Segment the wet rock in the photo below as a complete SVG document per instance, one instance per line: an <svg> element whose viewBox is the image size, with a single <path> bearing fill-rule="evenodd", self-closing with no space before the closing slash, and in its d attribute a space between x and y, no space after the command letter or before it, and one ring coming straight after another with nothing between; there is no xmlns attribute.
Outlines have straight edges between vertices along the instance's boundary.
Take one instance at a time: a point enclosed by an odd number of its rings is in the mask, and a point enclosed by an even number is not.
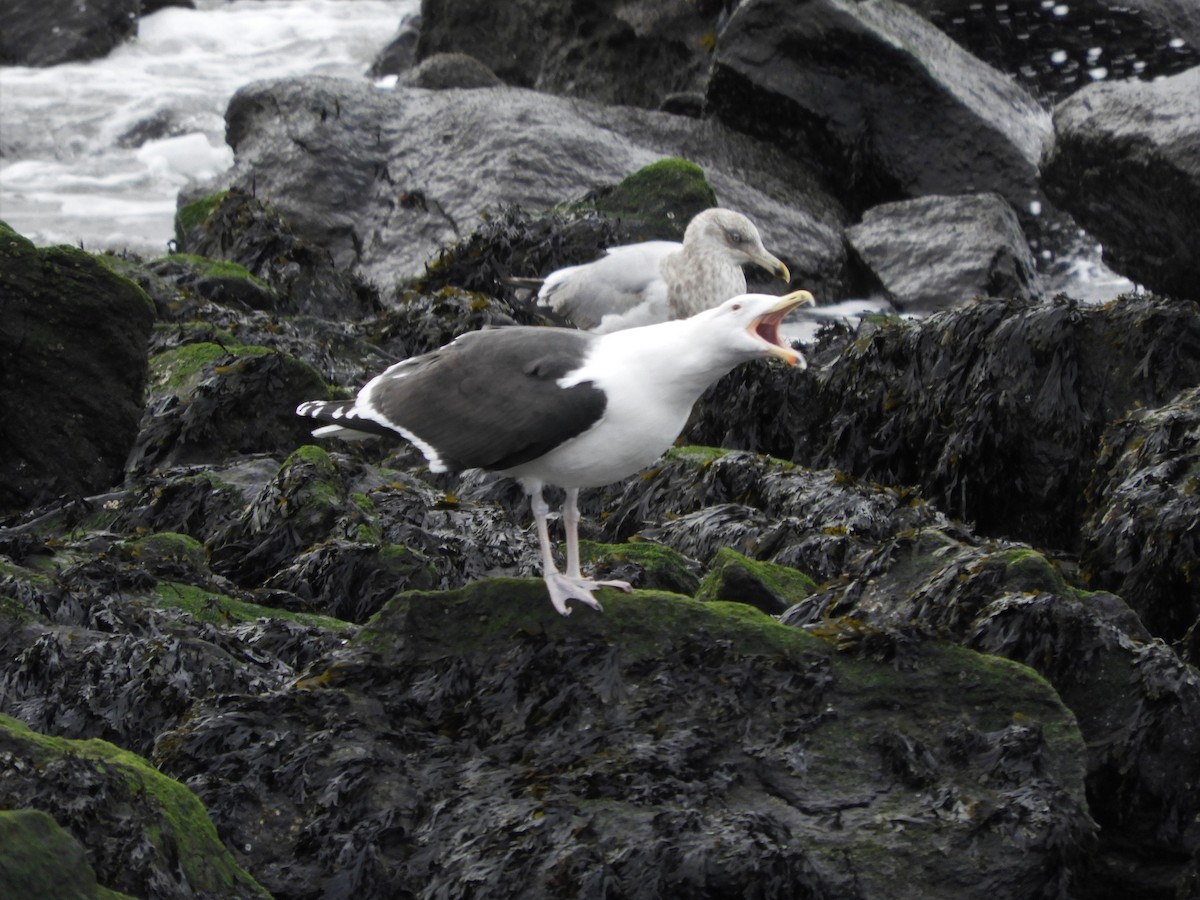
<svg viewBox="0 0 1200 900"><path fill-rule="evenodd" d="M591 541L581 541L580 554L583 565L596 580L618 580L627 582L636 589L666 591L687 596L695 595L700 586L701 567L698 563L667 547L648 541L637 541L620 544L602 544Z"/></svg>
<svg viewBox="0 0 1200 900"><path fill-rule="evenodd" d="M707 601L718 600L747 603L770 615L780 615L815 590L816 586L812 579L791 567L758 562L727 548L720 548L714 556L704 579L693 593L696 599Z"/></svg>
<svg viewBox="0 0 1200 900"><path fill-rule="evenodd" d="M577 201L543 212L527 211L514 206L502 206L496 213L484 214L482 224L465 239L442 250L416 284L424 292L450 285L490 295L509 296L510 278L538 278L564 267L589 262L601 256L608 247L650 240L681 241L687 225L696 214L717 204L717 198L702 169L684 159L662 159L643 167L615 185L597 188ZM536 313L539 325L548 313L530 302L521 306ZM802 272L814 259L790 259ZM536 323L527 317L522 324Z"/></svg>
<svg viewBox="0 0 1200 900"><path fill-rule="evenodd" d="M661 463L636 480L602 489L598 500L588 499L599 508L602 532L609 541L625 540L637 534L668 546L710 567L724 548L752 558L788 566L819 580L836 576L853 556L898 531L935 524L951 527L941 514L910 491L866 485L832 471L803 469L783 461L749 453L687 447L671 450Z"/></svg>
<svg viewBox="0 0 1200 900"><path fill-rule="evenodd" d="M645 166L669 156L683 158L701 166L721 205L744 212L758 225L768 246L798 255L795 278L831 286L840 283L845 256L839 231L845 214L798 157L765 146L718 124L625 107L607 107L509 88L433 92L406 88L387 91L347 81L312 78L251 84L235 94L227 111L227 135L239 163L228 177L234 185L266 197L291 224L296 235L328 249L343 270L356 265L366 277L384 285L419 274L440 249L468 236L482 214L507 204L542 210L620 181ZM182 243L182 248L211 257L222 255ZM237 259L260 277L253 263Z"/></svg>
<svg viewBox="0 0 1200 900"><path fill-rule="evenodd" d="M9 897L67 896L90 900L119 900L128 896L103 889L97 884L95 872L87 860L85 849L47 814L35 809L0 811L0 892Z"/></svg>
<svg viewBox="0 0 1200 900"><path fill-rule="evenodd" d="M931 642L920 647L918 666L906 671L837 654L828 643L780 625L741 604L699 603L666 593L605 594L606 614L557 616L537 580L488 580L456 593L407 593L390 602L353 646L296 686L270 694L216 697L159 745L158 765L196 789L241 857L275 894L300 898L347 890L366 896L474 891L493 896L592 896L603 890L627 896L948 896L943 886L987 885L989 895L1031 896L1072 879L1088 848L1092 827L1083 808L1081 746L1071 718L1043 682L1011 663Z"/></svg>
<svg viewBox="0 0 1200 900"><path fill-rule="evenodd" d="M838 641L845 649L903 660L913 645L912 635L935 633L980 651L1004 656L1037 669L1053 686L1076 717L1087 745L1088 789L1092 814L1100 825L1101 852L1079 889L1083 896L1170 896L1200 838L1194 824L1200 801L1198 761L1192 749L1200 738L1200 681L1193 670L1150 634L1126 604L1115 595L1089 592L1069 583L1048 558L1022 545L983 542L937 529L922 529L897 536L849 562L838 582L826 585L788 611L782 620Z"/></svg>
<svg viewBox="0 0 1200 900"><path fill-rule="evenodd" d="M67 738L103 738L138 753L148 754L158 736L184 716L195 698L211 692L263 690L294 677L310 660L338 644L347 624L325 617L285 613L252 602L249 595L217 577L196 558L198 543L184 536L159 534L128 541L96 529L94 523L80 526L76 540L27 547L17 561L10 542L0 563L0 648L11 663L0 672L0 695L4 710L39 730Z"/></svg>
<svg viewBox="0 0 1200 900"><path fill-rule="evenodd" d="M1037 166L1052 137L1049 115L1017 83L968 54L941 32L899 3L816 0L798 5L780 0L760 0L740 5L721 34L707 94L708 109L723 122L821 162L837 195L856 210L917 195L997 192L1021 211L1040 196Z"/></svg>
<svg viewBox="0 0 1200 900"><path fill-rule="evenodd" d="M271 287L275 293L258 299L259 305L248 303L253 308L268 308L291 314L299 313L335 318L357 318L380 310L378 291L352 274L339 270L328 250L294 234L291 225L279 212L246 193L233 190L190 199L179 208L176 218L176 241L178 250L210 259L234 262Z"/></svg>
<svg viewBox="0 0 1200 900"><path fill-rule="evenodd" d="M872 207L864 215L861 223L846 230L847 241L882 285L886 298L899 310L906 312L927 312L959 306L976 296L1036 299L1039 294L1036 266L1016 215L1004 199L994 193L954 197L930 196Z"/></svg>
<svg viewBox="0 0 1200 900"><path fill-rule="evenodd" d="M1185 298L1200 299L1200 211L1200 105L1195 101L1200 90L1200 66L1181 74L1149 83L1137 81L1095 84L1082 90L1054 108L1056 142L1044 165L1046 191L1103 242L1105 259L1116 270L1154 291Z"/></svg>
<svg viewBox="0 0 1200 900"><path fill-rule="evenodd" d="M406 15L402 18L398 32L389 43L374 59L368 73L373 78L380 78L390 75L397 75L411 68L416 62L417 43L422 19L420 13Z"/></svg>
<svg viewBox="0 0 1200 900"><path fill-rule="evenodd" d="M38 809L54 820L87 850L96 881L114 890L134 896L261 898L269 896L232 858L218 838L211 821L194 795L181 785L160 774L143 759L103 741L78 742L36 733L9 716L0 715L0 756L6 763L0 770L0 803L6 809ZM59 862L64 870L41 886L62 897L68 857ZM29 827L47 828L46 818ZM59 843L65 849L74 845Z"/></svg>
<svg viewBox="0 0 1200 900"><path fill-rule="evenodd" d="M1174 643L1188 635L1188 657L1195 665L1195 625L1200 614L1200 534L1196 533L1200 516L1200 388L1190 388L1157 408L1136 410L1106 430L1088 491L1090 502L1089 514L1084 524L1082 563L1091 583L1124 596L1154 634Z"/></svg>
<svg viewBox="0 0 1200 900"><path fill-rule="evenodd" d="M1068 3L1045 4L1039 0L1008 0L1001 4L964 4L956 0L906 0L909 5L975 55L1021 82L1036 95L1057 101L1097 80L1153 79L1177 73L1200 63L1200 10L1186 0L1074 0Z"/></svg>
<svg viewBox="0 0 1200 900"><path fill-rule="evenodd" d="M100 58L128 39L136 36L142 0L99 0L80 4L72 0L8 0L4 5L5 28L0 36L0 65L51 66L74 61Z"/></svg>
<svg viewBox="0 0 1200 900"><path fill-rule="evenodd" d="M196 463L220 463L237 454L287 452L304 442L308 429L294 414L295 406L303 400L328 396L328 388L318 373L309 365L280 352L263 347L201 342L158 353L151 359L147 401L136 442L126 466L130 474L140 475L159 467ZM271 399L264 408L264 397Z"/></svg>
<svg viewBox="0 0 1200 900"><path fill-rule="evenodd" d="M454 88L468 89L499 86L502 82L487 66L468 54L460 53L439 53L425 59L402 75L401 83L407 87L443 90Z"/></svg>
<svg viewBox="0 0 1200 900"><path fill-rule="evenodd" d="M699 405L685 437L695 443L750 449L815 467L836 467L857 477L893 485L912 485L949 515L972 522L982 534L1009 536L1050 548L1077 548L1085 509L1084 492L1104 428L1139 405L1158 406L1183 388L1200 383L1200 313L1195 304L1133 295L1104 306L1084 306L1061 298L1044 305L986 299L918 321L880 320L812 355L807 372L768 366L744 366L713 386ZM723 398L740 398L732 408Z"/></svg>
<svg viewBox="0 0 1200 900"><path fill-rule="evenodd" d="M146 380L147 347L155 308L139 287L108 269L99 258L70 247L38 248L0 222L0 284L3 288L3 326L0 330L0 424L0 510L17 510L62 494L90 494L119 482L124 461L134 444Z"/></svg>
<svg viewBox="0 0 1200 900"><path fill-rule="evenodd" d="M601 103L655 108L671 92L702 90L712 46L724 15L719 4L662 4L640 0L619 3L608 0L569 8L543 0L520 0L499 6L478 0L427 0L423 5L418 52L421 59L444 52L463 52L479 58L508 84L587 99Z"/></svg>

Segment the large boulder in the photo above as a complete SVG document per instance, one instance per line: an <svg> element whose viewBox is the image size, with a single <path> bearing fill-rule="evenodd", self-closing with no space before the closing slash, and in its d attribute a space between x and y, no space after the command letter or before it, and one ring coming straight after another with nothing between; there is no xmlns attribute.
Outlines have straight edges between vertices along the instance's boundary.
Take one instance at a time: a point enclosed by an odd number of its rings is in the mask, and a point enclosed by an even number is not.
<svg viewBox="0 0 1200 900"><path fill-rule="evenodd" d="M1200 311L1194 303L1132 295L1105 306L1082 305L1062 297L1048 304L987 299L918 320L888 319L870 323L812 354L808 371L761 365L740 367L711 388L698 406L686 435L691 442L755 450L816 467L832 467L889 485L916 485L945 512L971 522L984 534L1017 538L1044 547L1077 549L1085 508L1084 493L1105 427L1139 405L1158 406L1182 389L1200 384Z"/></svg>
<svg viewBox="0 0 1200 900"><path fill-rule="evenodd" d="M721 205L743 212L758 224L765 240L807 286L840 284L845 257L840 234L845 215L803 164L716 123L623 107L607 107L510 88L432 91L416 89L381 90L366 84L320 78L250 84L234 95L227 112L227 139L237 154L231 182L269 203L286 217L297 235L328 249L341 268L359 267L364 275L384 285L419 273L441 248L467 235L483 212L509 204L541 210L612 184L664 157L681 157L701 166Z"/></svg>
<svg viewBox="0 0 1200 900"><path fill-rule="evenodd" d="M841 656L828 644L737 603L705 603L655 591L605 598L606 613L559 617L546 601L541 581L492 579L453 593L399 594L350 645L294 687L269 694L215 697L162 742L156 763L197 790L249 867L278 895L317 898L352 887L362 895L600 896L692 896L953 898L1038 895L1075 879L1090 847L1092 829L1082 788L1083 752L1072 717L1043 682L1022 666L931 641L919 648L910 668Z"/></svg>
<svg viewBox="0 0 1200 900"><path fill-rule="evenodd" d="M702 92L712 46L722 18L720 4L696 3L619 2L615 0L568 5L542 0L521 0L499 4L483 0L424 0L417 52L421 61L437 53L460 52L476 57L509 84L555 94L586 98L601 103L656 108L673 92Z"/></svg>
<svg viewBox="0 0 1200 900"><path fill-rule="evenodd" d="M72 0L3 0L0 4L0 17L5 23L0 35L0 65L51 66L73 61L94 59L105 56L115 47L137 34L138 20L143 4L140 0L93 0L83 3Z"/></svg>
<svg viewBox="0 0 1200 900"><path fill-rule="evenodd" d="M1200 846L1200 832L1195 825L1200 808L1200 760L1194 749L1200 741L1200 680L1191 668L1160 641L1155 641L1121 598L1072 585L1052 560L1020 544L984 542L937 527L901 533L849 561L836 581L826 585L785 613L783 620L836 641L848 651L889 660L900 669L912 664L908 654L931 634L1032 666L1052 684L1075 715L1087 745L1088 792L1092 814L1100 826L1100 853L1072 894L1091 897L1174 896Z"/></svg>
<svg viewBox="0 0 1200 900"><path fill-rule="evenodd" d="M1104 258L1114 269L1157 292L1188 298L1200 298L1200 101L1200 65L1184 73L1149 83L1134 81L1093 84L1056 106L1054 116L1056 142L1044 165L1046 192L1104 244Z"/></svg>
<svg viewBox="0 0 1200 900"><path fill-rule="evenodd" d="M1008 297L1023 300L1034 299L1039 295L1036 265L1017 217L1007 202L996 193L950 197L932 195L870 208L860 223L846 231L848 243L880 282L885 296L895 308L904 312L928 312L959 306L977 296Z"/></svg>
<svg viewBox="0 0 1200 900"><path fill-rule="evenodd" d="M142 411L150 333L155 309L144 292L91 255L73 247L39 248L0 222L0 408L0 510L19 509L61 494L92 494L120 482L126 457L133 448Z"/></svg>
<svg viewBox="0 0 1200 900"><path fill-rule="evenodd" d="M896 2L844 0L753 0L740 4L721 35L707 97L712 113L727 124L774 142L795 156L808 155L824 161L831 186L856 208L926 194L1001 193L1017 210L1026 210L1040 195L1037 166L1051 138L1050 118L1037 102L1010 78L981 62L910 10Z"/></svg>

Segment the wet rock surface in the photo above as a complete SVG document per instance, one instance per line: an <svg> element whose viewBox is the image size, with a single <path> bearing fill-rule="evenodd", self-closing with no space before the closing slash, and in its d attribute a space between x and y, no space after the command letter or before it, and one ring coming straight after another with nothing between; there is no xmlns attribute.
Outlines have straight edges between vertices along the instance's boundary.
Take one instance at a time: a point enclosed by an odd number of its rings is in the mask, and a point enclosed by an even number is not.
<svg viewBox="0 0 1200 900"><path fill-rule="evenodd" d="M1154 290L1180 297L1199 298L1200 216L1197 212L1200 182L1200 67L1150 83L1134 81L1091 85L1062 102L1055 110L1057 142L1045 165L1046 187L1051 196L1105 243L1105 255L1114 267Z"/></svg>

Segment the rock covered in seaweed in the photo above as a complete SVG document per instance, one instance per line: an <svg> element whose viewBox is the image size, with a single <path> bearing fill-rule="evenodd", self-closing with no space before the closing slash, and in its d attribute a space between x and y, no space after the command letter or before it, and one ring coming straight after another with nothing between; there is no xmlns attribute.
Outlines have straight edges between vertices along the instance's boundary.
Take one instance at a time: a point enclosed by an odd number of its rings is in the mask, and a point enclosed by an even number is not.
<svg viewBox="0 0 1200 900"><path fill-rule="evenodd" d="M1101 850L1080 887L1082 896L1136 895L1153 885L1164 897L1186 873L1183 863L1200 849L1200 835L1192 825L1200 811L1200 767L1193 749L1200 740L1200 682L1191 668L1151 635L1119 596L1089 592L1069 582L1048 558L1020 544L987 542L934 527L896 535L850 561L839 578L792 607L782 619L836 641L849 651L910 666L908 656L932 634L1029 665L1046 678L1075 714L1087 745L1087 781L1091 812L1100 827ZM1177 859L1174 865L1149 864L1147 860Z"/></svg>
<svg viewBox="0 0 1200 900"><path fill-rule="evenodd" d="M160 774L142 758L100 740L76 741L35 733L16 720L0 714L0 756L6 763L0 773L0 803L6 810L40 808L86 849L97 882L129 896L266 898L270 895L234 861L197 798L180 784ZM65 896L64 873L55 869L23 896ZM45 829L44 819L23 825L27 829Z"/></svg>
<svg viewBox="0 0 1200 900"><path fill-rule="evenodd" d="M275 893L316 898L336 888L369 895L485 893L490 896L696 895L949 897L971 884L990 884L988 895L1033 896L1075 876L1092 839L1082 791L1081 746L1071 717L1044 683L1021 666L945 645L924 644L909 671L835 654L830 646L738 604L709 603L653 592L607 597L605 615L554 616L536 579L483 581L451 594L404 593L389 603L352 644L294 688L269 694L214 697L161 743L156 763L195 788L249 866ZM907 873L902 885L893 879L897 864Z"/></svg>
<svg viewBox="0 0 1200 900"><path fill-rule="evenodd" d="M1011 537L1054 548L1077 548L1085 508L1084 493L1101 435L1108 424L1139 405L1158 406L1182 388L1200 383L1200 310L1192 303L1129 295L1105 306L1088 306L1060 297L1047 304L985 299L914 322L887 318L869 323L853 336L838 337L812 355L808 371L799 373L768 367L742 367L714 386L701 401L686 438L696 443L750 449L812 466L835 467L860 478L892 485L913 485L948 514L970 521L981 533ZM741 399L732 411L720 398L734 395Z"/></svg>
<svg viewBox="0 0 1200 900"><path fill-rule="evenodd" d="M1111 425L1105 433L1089 490L1089 514L1084 524L1082 564L1092 584L1123 595L1154 634L1174 643L1186 638L1187 657L1194 665L1199 662L1196 628L1200 612L1200 387L1186 389L1159 407L1138 410Z"/></svg>

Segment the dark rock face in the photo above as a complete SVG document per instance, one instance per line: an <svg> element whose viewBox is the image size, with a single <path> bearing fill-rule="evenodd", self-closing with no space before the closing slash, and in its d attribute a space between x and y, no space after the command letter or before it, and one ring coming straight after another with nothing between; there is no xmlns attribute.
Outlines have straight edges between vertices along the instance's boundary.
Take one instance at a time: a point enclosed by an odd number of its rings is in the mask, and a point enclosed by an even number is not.
<svg viewBox="0 0 1200 900"><path fill-rule="evenodd" d="M776 0L757 0L740 5L721 35L706 98L712 114L729 125L821 160L838 194L856 210L914 195L998 192L1021 210L1039 196L1037 165L1051 138L1050 120L1031 97L1011 79L977 61L939 31L898 3L815 0L798 4Z"/></svg>
<svg viewBox="0 0 1200 900"><path fill-rule="evenodd" d="M0 438L0 511L35 505L60 494L92 493L114 484L135 441L145 385L148 340L154 313L152 303L136 285L110 271L92 255L67 247L38 248L0 223Z"/></svg>
<svg viewBox="0 0 1200 900"><path fill-rule="evenodd" d="M1088 792L1092 811L1100 826L1104 852L1078 889L1083 896L1169 896L1182 865L1143 869L1138 859L1187 859L1196 853L1199 836L1191 824L1200 805L1196 754L1200 685L1191 669L1161 643L1147 641L1149 634L1120 598L1073 588L1046 558L1018 544L983 544L937 529L921 529L885 542L849 562L838 581L795 605L782 618L865 654L903 661L917 634L931 631L960 640L967 646L1029 664L1047 678L1074 711L1087 744Z"/></svg>
<svg viewBox="0 0 1200 900"><path fill-rule="evenodd" d="M1180 297L1200 299L1200 105L1200 67L1149 84L1135 81L1088 86L1055 108L1056 143L1044 166L1046 187L1051 196L1104 242L1105 256L1117 270L1153 290Z"/></svg>
<svg viewBox="0 0 1200 900"><path fill-rule="evenodd" d="M1022 300L1035 299L1038 293L1036 266L1015 213L998 194L983 194L955 197L931 196L874 207L865 213L861 223L846 230L848 242L882 285L884 294L894 307L905 312L928 312L960 306L968 299L980 296L1007 297Z"/></svg>
<svg viewBox="0 0 1200 900"><path fill-rule="evenodd" d="M1090 511L1084 526L1082 563L1093 583L1123 595L1154 634L1174 642L1187 636L1187 656L1194 665L1199 661L1195 626L1200 614L1200 488L1200 389L1192 387L1157 408L1140 410L1113 424L1104 435L1090 490Z"/></svg>
<svg viewBox="0 0 1200 900"><path fill-rule="evenodd" d="M70 0L4 0L0 5L0 16L5 24L0 36L0 65L51 66L66 62L103 57L116 46L137 34L137 20L141 12L142 0L90 0L86 4Z"/></svg>
<svg viewBox="0 0 1200 900"><path fill-rule="evenodd" d="M380 897L419 891L449 896L473 890L491 896L621 896L945 897L944 883L967 884L955 868L964 862L1004 896L1036 895L1073 870L1092 833L1080 790L1082 748L1054 695L1020 668L954 648L928 645L910 670L837 656L827 644L732 604L705 604L652 592L606 600L606 614L563 619L548 608L540 585L529 581L480 583L455 594L402 594L341 654L299 687L273 696L221 697L163 740L157 763L195 788L254 869L278 896L319 897L336 888ZM986 796L986 815L944 813L951 806L969 811ZM897 863L915 874L901 886L891 876ZM913 842L909 826L938 840Z"/></svg>
<svg viewBox="0 0 1200 900"><path fill-rule="evenodd" d="M426 0L422 4L422 22L417 55L423 60L437 53L460 52L476 57L508 84L551 93L585 98L601 103L656 108L671 93L702 90L709 54L722 18L720 3L663 4L645 0L619 3L612 0L567 6L543 0L522 0L500 4L477 0Z"/></svg>
<svg viewBox="0 0 1200 900"><path fill-rule="evenodd" d="M895 485L914 484L945 511L972 522L984 534L1007 536L1054 548L1077 548L1085 509L1084 492L1101 435L1108 424L1139 404L1156 407L1184 387L1200 383L1200 313L1192 303L1129 296L1104 309L1060 299L1045 305L982 301L917 322L889 321L871 325L813 357L808 372L797 374L767 367L746 367L727 376L705 395L717 405L710 411L701 402L688 435L696 443L755 449L812 466L833 466L859 477ZM740 416L720 403L726 396L739 396L739 408L774 410L772 417Z"/></svg>

